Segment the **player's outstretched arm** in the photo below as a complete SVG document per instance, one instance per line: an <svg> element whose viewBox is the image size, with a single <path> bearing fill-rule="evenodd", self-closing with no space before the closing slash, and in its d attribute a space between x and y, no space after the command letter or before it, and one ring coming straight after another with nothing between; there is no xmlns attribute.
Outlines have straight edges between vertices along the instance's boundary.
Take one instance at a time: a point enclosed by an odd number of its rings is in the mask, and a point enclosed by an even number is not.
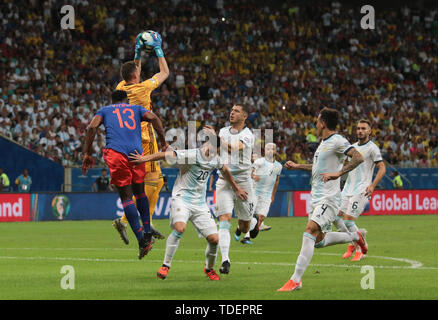
<svg viewBox="0 0 438 320"><path fill-rule="evenodd" d="M134 62L141 73L141 50L143 46L141 39L142 32L137 35L135 45L135 49Z"/></svg>
<svg viewBox="0 0 438 320"><path fill-rule="evenodd" d="M165 138L164 129L161 120L152 112L148 112L144 114L144 116L143 120L146 121L151 122L158 135L162 147L162 151L166 151L169 145L166 141Z"/></svg>
<svg viewBox="0 0 438 320"><path fill-rule="evenodd" d="M375 177L370 186L367 187L365 195L367 197L371 196L375 188L384 176L385 176L386 172L386 167L383 161L380 161L380 162L376 164L378 171Z"/></svg>
<svg viewBox="0 0 438 320"><path fill-rule="evenodd" d="M248 193L244 190L238 186L231 174L228 168L224 165L223 165L222 169L220 169L221 172L226 181L229 182L237 196L241 199L243 200L247 200L248 198Z"/></svg>
<svg viewBox="0 0 438 320"><path fill-rule="evenodd" d="M87 126L86 131L86 135L84 144L82 149L83 155L82 173L85 174L87 173L89 168L91 168L94 162L92 156L92 145L94 141L97 132L97 128L102 124L102 117L97 115L93 117L93 118L89 125Z"/></svg>
<svg viewBox="0 0 438 320"><path fill-rule="evenodd" d="M161 47L162 43L162 39L158 32L157 34L156 32L157 38L154 44L154 50L158 59L159 69L161 71L153 76L158 80L158 85L161 85L168 77L170 73L167 63L167 62L164 56L164 53Z"/></svg>
<svg viewBox="0 0 438 320"><path fill-rule="evenodd" d="M131 163L138 165L147 162L156 161L173 158L176 159L176 156L173 150L172 151L160 152L149 155L144 156L140 155L136 150L135 153L130 153L129 158Z"/></svg>
<svg viewBox="0 0 438 320"><path fill-rule="evenodd" d="M287 170L301 170L312 171L312 164L298 164L292 161L287 161L284 166Z"/></svg>
<svg viewBox="0 0 438 320"><path fill-rule="evenodd" d="M322 173L322 178L324 182L337 179L344 174L348 173L354 169L364 161L363 157L355 148L351 148L347 153L347 154L351 159L346 165L345 163L343 167L340 172L332 173Z"/></svg>

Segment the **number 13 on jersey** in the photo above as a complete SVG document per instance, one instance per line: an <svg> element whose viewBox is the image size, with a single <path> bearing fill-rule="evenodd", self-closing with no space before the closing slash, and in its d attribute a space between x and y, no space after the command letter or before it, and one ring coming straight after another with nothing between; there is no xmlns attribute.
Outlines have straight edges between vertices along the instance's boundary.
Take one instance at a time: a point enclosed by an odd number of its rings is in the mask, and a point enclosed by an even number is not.
<svg viewBox="0 0 438 320"><path fill-rule="evenodd" d="M129 112L128 119L132 121L132 123L129 123L127 120L123 121L122 116L120 112L120 108L115 108L113 112L112 113L116 114L119 122L120 128L124 128L125 127L131 130L134 130L136 127L136 122L134 116L135 115L133 110L129 108L124 108L122 112L123 116L124 115Z"/></svg>

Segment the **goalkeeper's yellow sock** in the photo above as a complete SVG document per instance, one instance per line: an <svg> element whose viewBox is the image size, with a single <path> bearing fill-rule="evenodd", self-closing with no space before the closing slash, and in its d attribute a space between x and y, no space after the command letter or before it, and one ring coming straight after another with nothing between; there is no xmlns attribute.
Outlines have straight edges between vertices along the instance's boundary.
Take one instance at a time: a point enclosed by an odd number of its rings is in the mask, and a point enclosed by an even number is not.
<svg viewBox="0 0 438 320"><path fill-rule="evenodd" d="M121 218L121 222L124 224L125 228L129 223L127 218L124 212Z"/></svg>
<svg viewBox="0 0 438 320"><path fill-rule="evenodd" d="M145 181L145 193L147 196L149 201L150 217L151 225L152 223L152 218L155 208L157 201L158 203L159 192L161 188L159 190L158 188L158 184L159 180L154 180L156 181Z"/></svg>

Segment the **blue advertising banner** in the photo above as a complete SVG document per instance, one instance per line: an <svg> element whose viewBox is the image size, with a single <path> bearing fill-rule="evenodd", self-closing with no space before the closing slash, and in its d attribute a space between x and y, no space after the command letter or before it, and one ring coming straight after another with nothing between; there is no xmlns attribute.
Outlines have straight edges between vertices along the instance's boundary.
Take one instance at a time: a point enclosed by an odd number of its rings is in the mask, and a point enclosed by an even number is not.
<svg viewBox="0 0 438 320"><path fill-rule="evenodd" d="M40 194L32 194L31 201L31 218L35 221L50 221L73 220L111 220L123 216L123 207L119 196L115 193L42 193ZM290 192L277 192L276 198L270 209L268 216L288 216ZM156 206L153 219L165 219L169 218L171 203L171 193L167 192L162 192ZM215 213L215 206L213 203L213 193L208 192L206 198L207 204L213 214Z"/></svg>

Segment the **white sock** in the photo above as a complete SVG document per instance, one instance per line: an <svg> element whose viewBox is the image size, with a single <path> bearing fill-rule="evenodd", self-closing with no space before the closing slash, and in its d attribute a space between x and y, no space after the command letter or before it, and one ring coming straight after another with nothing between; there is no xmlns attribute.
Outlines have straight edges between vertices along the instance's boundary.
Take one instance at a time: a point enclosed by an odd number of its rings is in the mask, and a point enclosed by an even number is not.
<svg viewBox="0 0 438 320"><path fill-rule="evenodd" d="M206 269L210 270L213 269L216 261L217 253L217 246L216 244L214 245L210 243L207 243L206 252L205 250L206 262L206 266L205 264Z"/></svg>
<svg viewBox="0 0 438 320"><path fill-rule="evenodd" d="M250 238L250 232L249 231L245 234L244 238Z"/></svg>
<svg viewBox="0 0 438 320"><path fill-rule="evenodd" d="M313 256L314 251L315 239L313 236L305 232L303 236L302 247L299 256L296 263L295 270L291 278L295 283L300 282L303 275Z"/></svg>
<svg viewBox="0 0 438 320"><path fill-rule="evenodd" d="M218 231L219 239L219 246L221 253L222 258L222 262L226 261L230 261L229 257L230 239L230 230L231 224L227 221L224 220L219 222L219 233Z"/></svg>
<svg viewBox="0 0 438 320"><path fill-rule="evenodd" d="M343 232L347 232L349 231L346 226L343 219L341 217L337 216L334 221L333 223L338 230L338 231Z"/></svg>
<svg viewBox="0 0 438 320"><path fill-rule="evenodd" d="M324 238L322 241L315 245L317 248L324 247L337 244L346 243L350 242L354 240L358 240L358 236L356 233L348 232L329 232L327 233L326 233Z"/></svg>
<svg viewBox="0 0 438 320"><path fill-rule="evenodd" d="M346 226L350 232L355 232L353 233L357 234L358 228L356 225L354 220L348 220L344 221ZM358 246L356 246L356 251L359 248L360 251L360 247ZM355 245L353 242L350 244Z"/></svg>
<svg viewBox="0 0 438 320"><path fill-rule="evenodd" d="M254 229L256 227L257 223L257 219L253 217L251 220L250 225L250 229L249 229L250 231Z"/></svg>
<svg viewBox="0 0 438 320"><path fill-rule="evenodd" d="M166 244L166 249L163 264L168 266L169 268L171 265L172 259L178 248L179 243L181 238L183 234L180 233L174 230L173 230L169 236L167 237Z"/></svg>

